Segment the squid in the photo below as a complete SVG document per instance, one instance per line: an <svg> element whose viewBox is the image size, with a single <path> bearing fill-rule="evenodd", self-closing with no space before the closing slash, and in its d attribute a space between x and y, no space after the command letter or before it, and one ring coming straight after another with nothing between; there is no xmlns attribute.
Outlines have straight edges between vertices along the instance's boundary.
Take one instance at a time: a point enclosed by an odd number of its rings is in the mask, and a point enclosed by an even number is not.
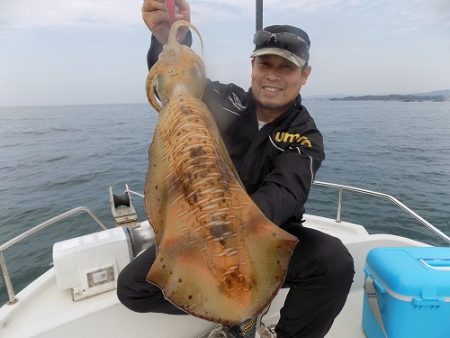
<svg viewBox="0 0 450 338"><path fill-rule="evenodd" d="M273 299L284 281L290 258L298 239L272 223L259 209L247 193L239 177L222 139L213 116L202 100L206 83L205 67L201 58L190 48L178 43L176 36L180 27L187 27L199 34L196 28L187 21L177 20L172 25L169 37L157 61L148 74L146 85L148 100L158 113L158 121L149 150L149 162L145 188L145 210L155 233L157 252L156 258L147 275L147 281L156 285L162 290L166 299L189 314L212 321L228 325L239 323L260 313Z"/></svg>

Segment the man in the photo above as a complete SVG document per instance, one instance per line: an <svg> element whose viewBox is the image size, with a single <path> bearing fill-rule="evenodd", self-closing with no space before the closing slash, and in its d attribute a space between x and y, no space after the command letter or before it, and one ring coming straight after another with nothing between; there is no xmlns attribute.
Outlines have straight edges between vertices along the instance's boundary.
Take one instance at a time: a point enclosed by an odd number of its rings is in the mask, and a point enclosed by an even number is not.
<svg viewBox="0 0 450 338"><path fill-rule="evenodd" d="M304 207L315 174L324 158L322 137L309 113L301 102L300 90L310 75L309 55L310 41L308 35L301 29L291 26L269 26L254 35L255 50L251 56L252 72L249 92L235 85L208 81L204 100L215 117L232 160L247 191L257 205L272 222L299 238L299 243L294 250L284 284L291 289L280 312L281 316L272 337L285 338L291 337L306 338L324 337L344 305L354 274L352 258L344 246L338 239L302 226ZM177 314L184 313L164 299L162 292L155 286L146 282L145 277L155 257L155 248L152 247L139 256L122 271L118 283L118 296L124 305L137 312L159 312ZM149 68L155 63L163 44L167 41L169 26L163 0L145 0L142 9L144 20L152 32L152 41L148 56ZM254 320L250 319L239 326L218 327L204 337L254 337ZM179 0L177 19L190 20L189 4L184 0ZM178 39L189 46L192 39L190 33L185 30L179 34Z"/></svg>

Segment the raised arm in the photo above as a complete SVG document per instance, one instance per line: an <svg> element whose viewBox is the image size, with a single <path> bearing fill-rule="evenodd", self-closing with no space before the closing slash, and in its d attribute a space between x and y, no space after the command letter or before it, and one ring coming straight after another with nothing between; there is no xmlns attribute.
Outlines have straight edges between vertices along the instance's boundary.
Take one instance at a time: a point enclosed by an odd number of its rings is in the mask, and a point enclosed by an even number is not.
<svg viewBox="0 0 450 338"><path fill-rule="evenodd" d="M166 7L165 0L144 0L142 7L142 16L144 21L156 39L162 44L166 43L169 35L170 27L169 18ZM181 19L190 22L190 10L188 2L185 0L175 0L175 20L179 20ZM184 40L189 29L185 28L180 30L177 37L180 42Z"/></svg>

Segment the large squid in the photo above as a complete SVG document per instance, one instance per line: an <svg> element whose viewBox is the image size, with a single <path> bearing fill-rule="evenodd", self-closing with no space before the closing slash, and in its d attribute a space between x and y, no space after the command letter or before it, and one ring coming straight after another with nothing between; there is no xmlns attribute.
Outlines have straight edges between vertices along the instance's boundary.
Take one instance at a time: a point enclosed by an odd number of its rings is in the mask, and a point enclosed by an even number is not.
<svg viewBox="0 0 450 338"><path fill-rule="evenodd" d="M149 165L145 188L145 209L156 234L157 256L147 275L147 280L159 286L168 300L185 311L199 317L225 324L236 324L261 312L271 301L283 283L292 251L297 243L297 239L270 222L258 208L245 191L223 142L213 117L202 100L206 81L204 65L200 57L190 48L178 43L176 37L179 28L186 26L198 33L190 23L183 21L174 21L168 41L148 76L146 87L148 98L151 104L159 113L159 119L149 151Z"/></svg>

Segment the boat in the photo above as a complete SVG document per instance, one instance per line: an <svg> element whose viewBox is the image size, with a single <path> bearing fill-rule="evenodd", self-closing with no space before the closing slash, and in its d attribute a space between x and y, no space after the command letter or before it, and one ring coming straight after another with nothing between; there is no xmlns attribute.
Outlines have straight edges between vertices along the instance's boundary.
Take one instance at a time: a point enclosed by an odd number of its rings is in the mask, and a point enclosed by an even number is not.
<svg viewBox="0 0 450 338"><path fill-rule="evenodd" d="M120 303L116 294L117 276L121 269L137 255L154 242L154 234L148 221L138 219L132 198L144 198L142 194L131 189L126 185L123 195L115 195L110 187L109 195L111 211L116 227L107 227L88 207L78 206L37 225L0 245L0 269L8 300L0 309L0 336L10 338L35 337L48 338L109 337L195 338L213 328L217 324L189 315L174 315L132 312ZM354 259L356 273L346 304L326 336L328 338L365 338L362 324L366 258L371 249L391 247L431 247L432 237L438 238L450 247L450 237L444 233L396 198L385 193L334 183L315 181L312 186L336 191L336 200L332 202L336 216L332 218L314 214L305 214L303 225L339 238L346 246ZM9 274L4 251L56 223L80 214L87 214L100 230L83 236L66 239L53 244L53 266L16 294ZM392 204L418 222L424 228L430 230L430 241L414 239L390 233L372 233L368 231L368 224L358 224L343 220L344 193L370 196ZM289 290L282 288L269 306L258 319L257 338L264 338L279 319L279 311ZM257 1L257 11L256 29L262 29L262 1Z"/></svg>
<svg viewBox="0 0 450 338"><path fill-rule="evenodd" d="M107 228L89 208L80 206L58 215L32 228L0 245L0 268L9 299L0 309L0 336L13 338L24 337L109 337L139 337L194 338L217 325L189 315L172 315L148 313L136 313L129 310L120 303L116 295L117 274L133 257L152 243L154 239L152 229L147 221L139 221L132 201L133 197L144 197L141 193L133 191L126 184L124 194L116 196L110 187L111 211L117 227ZM326 338L363 338L362 318L366 257L368 252L374 248L387 247L429 247L428 243L397 235L386 233L369 234L364 225L344 221L342 217L344 192L366 195L392 203L417 221L450 246L450 238L400 201L391 195L355 187L319 181L315 181L313 186L336 190L336 217L332 218L309 214L305 215L304 226L313 228L339 238L346 246L354 258L356 272L351 290L344 308L333 324ZM81 213L87 213L99 227L101 231L53 243L53 267L15 294L3 253L12 246L55 223ZM280 309L288 290L281 289L264 315L259 318L257 337L264 337L264 330L270 329L278 321Z"/></svg>

